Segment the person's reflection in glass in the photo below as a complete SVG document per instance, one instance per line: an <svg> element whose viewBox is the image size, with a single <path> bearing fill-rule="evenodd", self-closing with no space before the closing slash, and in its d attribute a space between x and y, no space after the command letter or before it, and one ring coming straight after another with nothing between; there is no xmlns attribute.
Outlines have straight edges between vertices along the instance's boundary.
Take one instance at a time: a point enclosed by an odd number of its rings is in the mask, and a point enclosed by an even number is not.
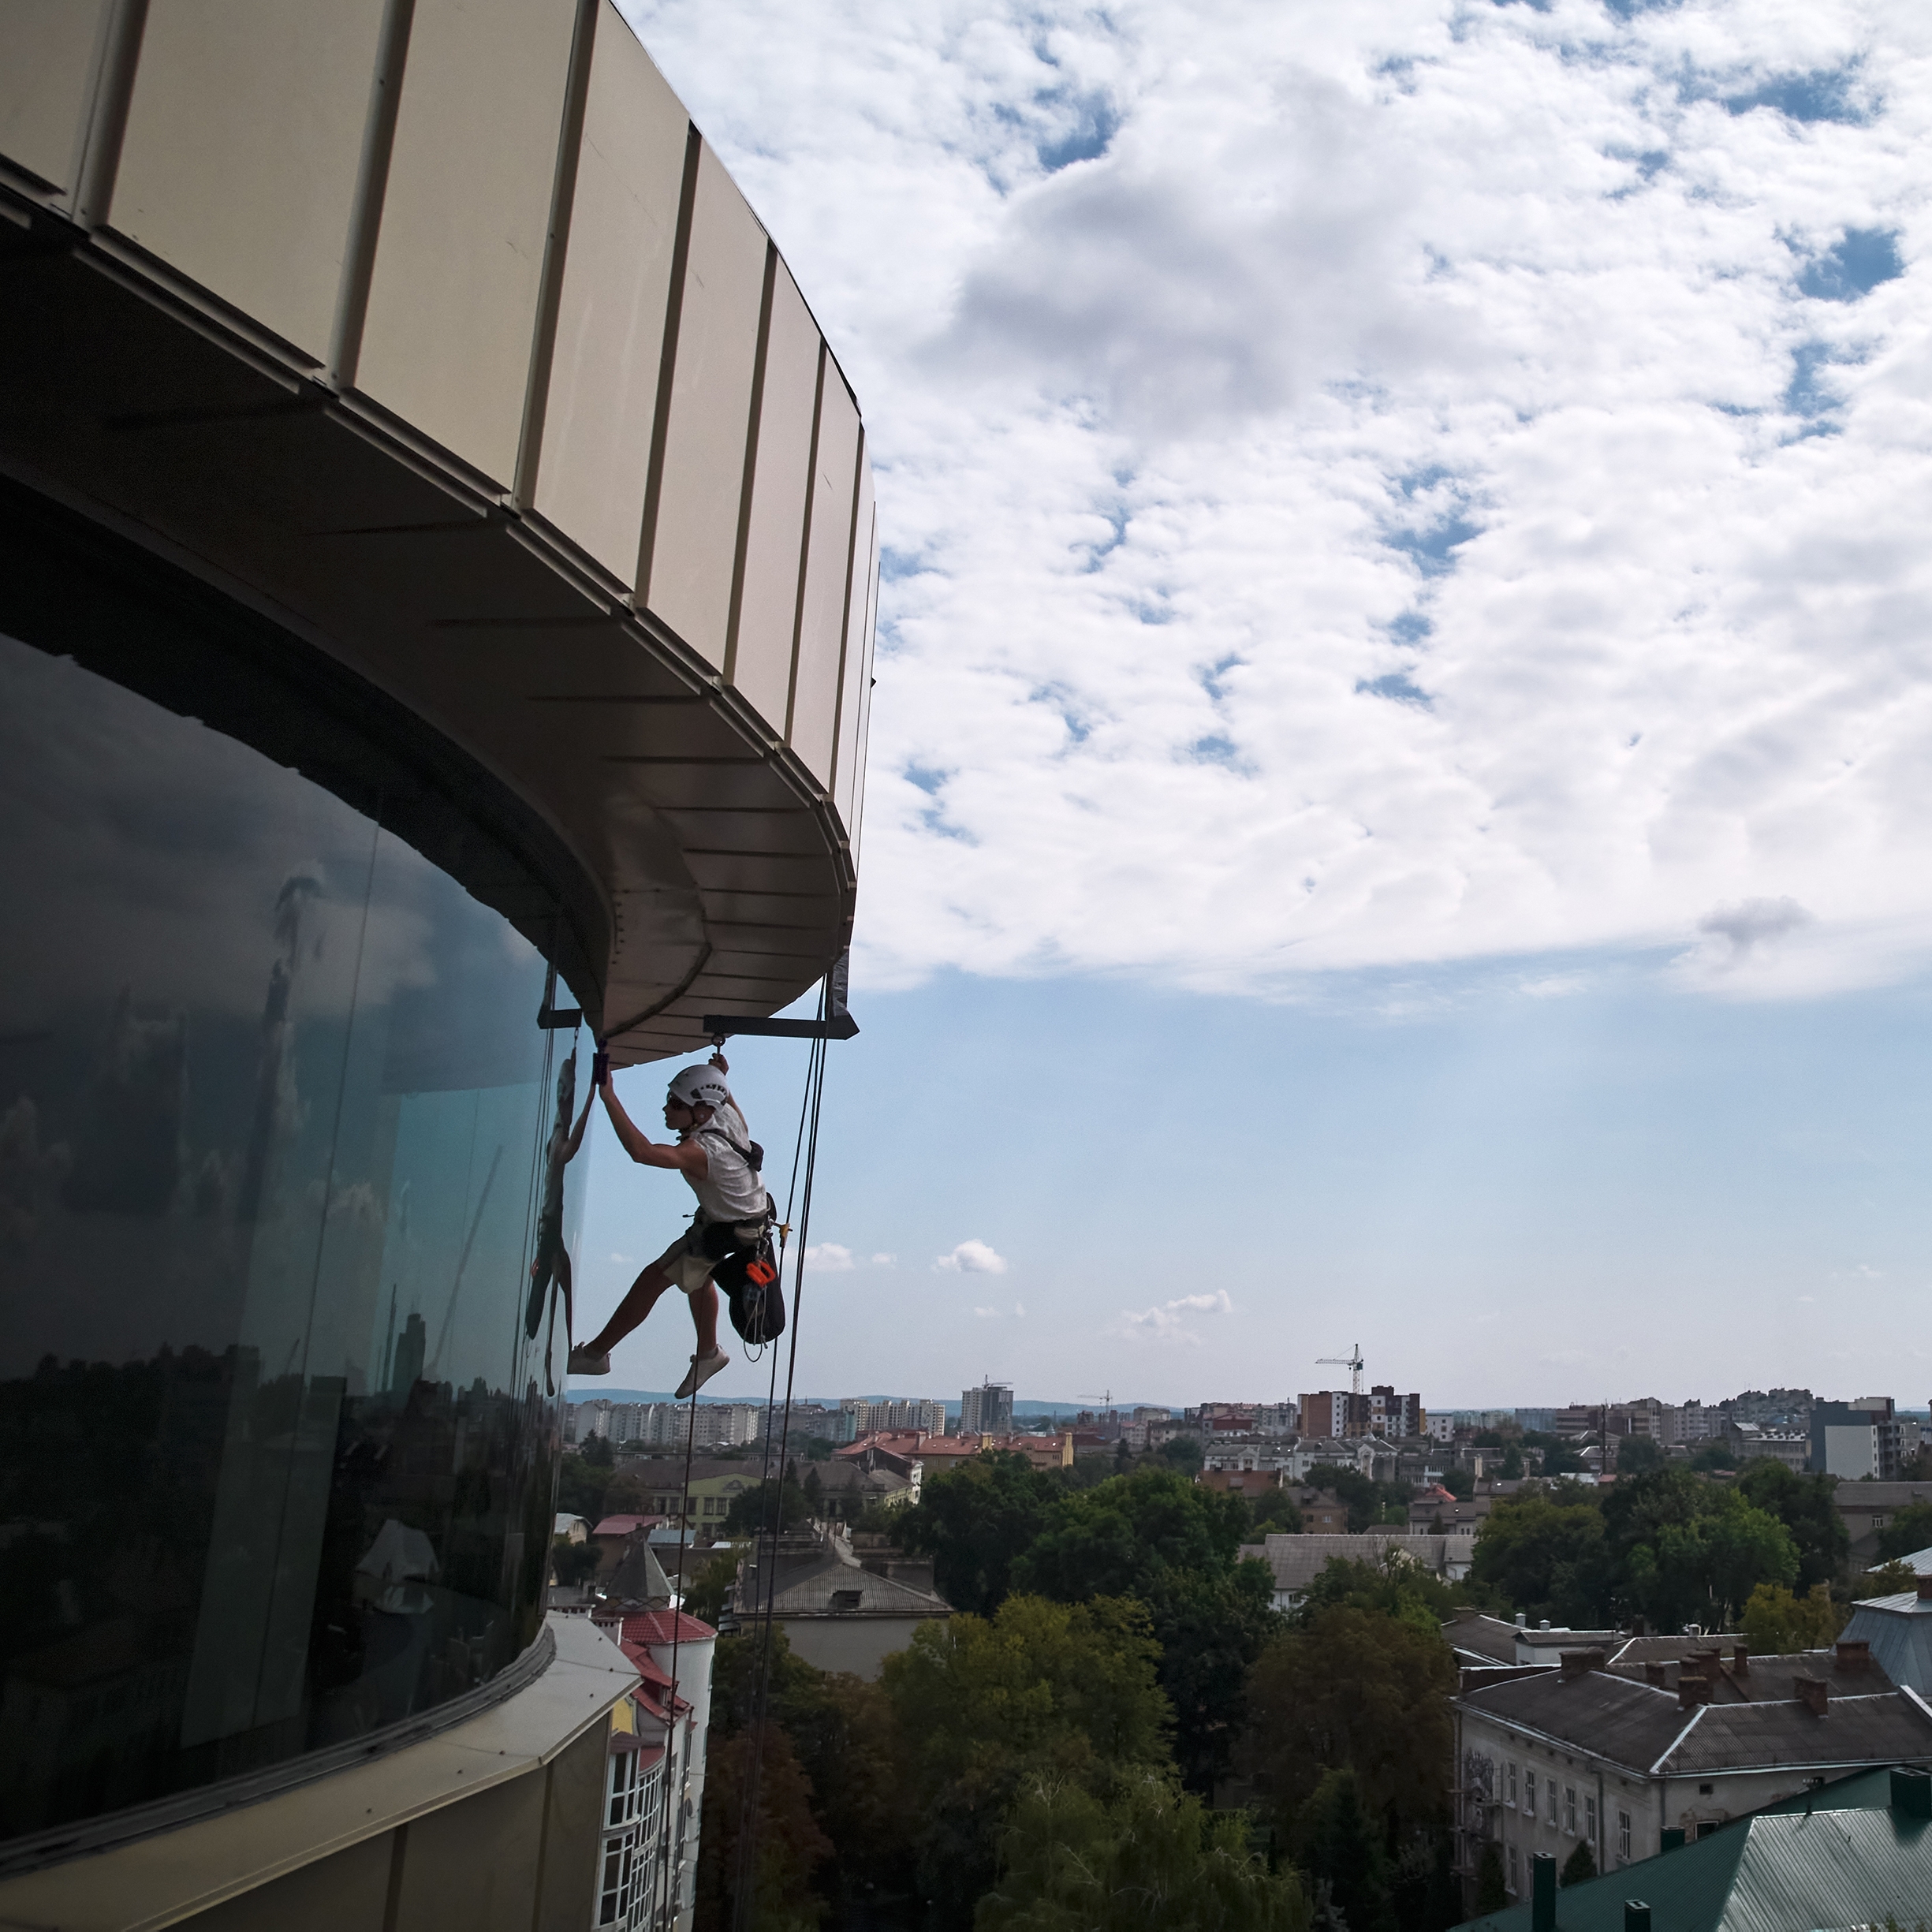
<svg viewBox="0 0 1932 1932"><path fill-rule="evenodd" d="M570 1119L575 1091L576 1057L575 1050L558 1071L555 1123L546 1147L543 1192L537 1229L536 1253L530 1268L531 1283L526 1312L526 1339L534 1339L543 1322L546 1296L554 1321L555 1299L552 1287L561 1289L565 1314L566 1346L574 1332L572 1266L564 1236L565 1169L580 1147L596 1091L594 1085L573 1128ZM546 1391L554 1394L554 1385L546 1352Z"/></svg>

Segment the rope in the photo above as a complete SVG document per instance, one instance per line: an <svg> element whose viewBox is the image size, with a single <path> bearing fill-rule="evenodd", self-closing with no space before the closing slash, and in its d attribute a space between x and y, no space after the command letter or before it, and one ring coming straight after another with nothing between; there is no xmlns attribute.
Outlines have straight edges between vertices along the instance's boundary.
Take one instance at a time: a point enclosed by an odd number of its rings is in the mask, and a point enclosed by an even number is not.
<svg viewBox="0 0 1932 1932"><path fill-rule="evenodd" d="M798 1189L800 1149L804 1154L804 1183L800 1200L800 1245L795 1267L790 1342L778 1460L778 1479L772 1495L770 1549L761 1579L764 1587L751 1729L751 1749L741 1807L733 1919L737 1932L748 1932L755 1883L758 1804L769 1693L772 1625L774 1621L777 1544L782 1528L783 1486L787 1468L789 1420L794 1393L797 1345L822 1104L826 1042L822 1038L813 1041L808 1061L799 1145L796 1146L791 1188ZM771 1403L768 1398L766 1468L770 1468ZM826 1017L830 987L821 990L819 1017ZM775 1351L772 1382L775 1393Z"/></svg>
<svg viewBox="0 0 1932 1932"><path fill-rule="evenodd" d="M669 1904L671 1793L669 1785L679 1725L676 1706L678 1698L677 1655L681 1638L683 1583L687 1542L681 1537L680 1553L671 1608L673 1621L669 1709L666 1713L666 1755L662 1772L658 1853L655 1860L663 1878L664 1897L661 1911L657 1879L654 1878L651 1889L654 1923L664 1923ZM688 1402L687 1449L681 1500L681 1516L691 1501L690 1485L695 1439L695 1416L697 1393L694 1359L694 1382Z"/></svg>

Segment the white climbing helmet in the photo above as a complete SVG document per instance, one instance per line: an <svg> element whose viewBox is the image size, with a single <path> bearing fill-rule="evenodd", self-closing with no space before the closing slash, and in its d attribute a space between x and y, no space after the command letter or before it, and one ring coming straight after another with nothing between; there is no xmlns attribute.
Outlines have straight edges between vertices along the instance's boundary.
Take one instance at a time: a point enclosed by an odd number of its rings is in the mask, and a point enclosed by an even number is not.
<svg viewBox="0 0 1932 1932"><path fill-rule="evenodd" d="M731 1097L723 1077L716 1069L705 1063L684 1068L670 1080L669 1090L670 1098L689 1107L707 1106L714 1110L731 1103Z"/></svg>

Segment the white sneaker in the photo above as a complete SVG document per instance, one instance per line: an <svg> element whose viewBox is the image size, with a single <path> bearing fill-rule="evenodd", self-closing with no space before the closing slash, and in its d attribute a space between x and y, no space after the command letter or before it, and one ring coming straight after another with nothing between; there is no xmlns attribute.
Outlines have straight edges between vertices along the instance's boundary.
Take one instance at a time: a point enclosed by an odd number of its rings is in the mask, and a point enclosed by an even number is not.
<svg viewBox="0 0 1932 1932"><path fill-rule="evenodd" d="M692 1367L675 1392L675 1399L682 1400L691 1396L707 1381L727 1366L731 1358L721 1348L714 1348L711 1353L702 1357L692 1356Z"/></svg>
<svg viewBox="0 0 1932 1932"><path fill-rule="evenodd" d="M567 1372L571 1375L606 1376L611 1371L609 1353L596 1353L580 1345L571 1348L567 1363Z"/></svg>

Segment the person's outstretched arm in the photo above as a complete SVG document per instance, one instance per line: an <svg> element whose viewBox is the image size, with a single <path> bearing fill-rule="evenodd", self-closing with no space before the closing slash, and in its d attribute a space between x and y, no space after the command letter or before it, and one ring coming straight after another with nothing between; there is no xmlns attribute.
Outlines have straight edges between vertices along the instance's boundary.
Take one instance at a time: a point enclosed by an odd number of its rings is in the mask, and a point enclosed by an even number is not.
<svg viewBox="0 0 1932 1932"><path fill-rule="evenodd" d="M595 1087L587 1097L572 1134L566 1145L563 1156L564 1163L567 1164L579 1151L587 1126L589 1113L596 1097L596 1090Z"/></svg>
<svg viewBox="0 0 1932 1932"><path fill-rule="evenodd" d="M688 1143L662 1144L654 1143L630 1119L615 1093L614 1079L606 1079L601 1090L615 1132L629 1156L639 1164L707 1177L708 1161L701 1143L695 1139Z"/></svg>

